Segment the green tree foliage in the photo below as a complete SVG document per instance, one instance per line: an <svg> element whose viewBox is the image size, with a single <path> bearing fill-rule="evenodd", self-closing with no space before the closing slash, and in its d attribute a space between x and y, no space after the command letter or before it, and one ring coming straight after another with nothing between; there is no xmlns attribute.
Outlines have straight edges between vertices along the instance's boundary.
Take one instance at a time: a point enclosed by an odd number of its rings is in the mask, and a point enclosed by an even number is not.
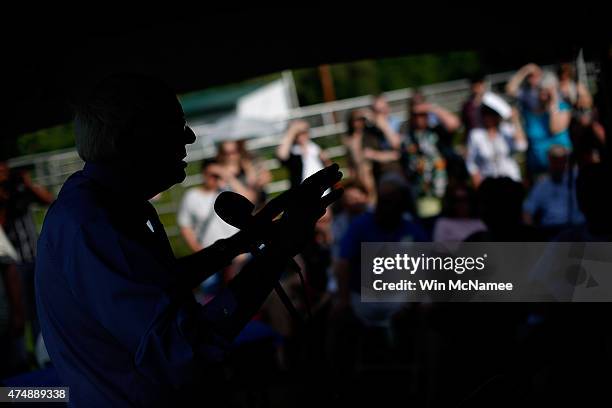
<svg viewBox="0 0 612 408"><path fill-rule="evenodd" d="M482 69L482 61L477 52L450 52L446 53L414 55L405 57L374 60L368 60L332 65L331 70L337 98L341 99L403 88L414 87L468 77ZM318 69L315 67L295 70L294 77L299 99L302 106L323 102L323 98Z"/></svg>
<svg viewBox="0 0 612 408"><path fill-rule="evenodd" d="M72 123L65 124L22 135L17 140L16 145L17 155L22 155L45 152L74 147L75 143L74 138L74 128Z"/></svg>

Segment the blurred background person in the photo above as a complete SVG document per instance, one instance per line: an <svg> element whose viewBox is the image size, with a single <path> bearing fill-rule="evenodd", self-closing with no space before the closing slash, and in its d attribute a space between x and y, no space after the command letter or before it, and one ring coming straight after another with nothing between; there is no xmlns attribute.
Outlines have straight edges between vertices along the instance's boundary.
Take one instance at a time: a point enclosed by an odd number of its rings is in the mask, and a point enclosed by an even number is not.
<svg viewBox="0 0 612 408"><path fill-rule="evenodd" d="M523 203L525 196L525 189L522 184L508 177L500 177L498 178L486 178L480 185L477 191L478 209L479 216L486 226L486 231L476 232L466 238L466 242L535 242L543 240L541 234L532 227L523 223Z"/></svg>
<svg viewBox="0 0 612 408"><path fill-rule="evenodd" d="M473 233L486 230L486 226L477 216L476 196L474 190L465 183L452 183L448 185L444 198L442 214L436 221L434 227L432 237L434 242L459 242L464 240Z"/></svg>
<svg viewBox="0 0 612 408"><path fill-rule="evenodd" d="M18 273L16 266L19 260L19 256L6 236L0 224L0 374L2 378L25 371L29 368L24 339L25 311L21 278Z"/></svg>
<svg viewBox="0 0 612 408"><path fill-rule="evenodd" d="M334 208L337 211L334 213L331 227L332 241L332 257L337 258L340 252L340 244L353 220L368 210L370 202L368 198L368 191L359 181L348 179L342 185L345 192ZM328 290L331 292L337 292L337 283L334 275L332 274L329 279Z"/></svg>
<svg viewBox="0 0 612 408"><path fill-rule="evenodd" d="M475 128L482 128L483 124L480 107L483 95L484 95L487 89L484 75L474 75L470 80L470 94L467 100L463 104L461 110L461 117L465 130L465 134L468 135L471 130Z"/></svg>
<svg viewBox="0 0 612 408"><path fill-rule="evenodd" d="M576 182L576 192L578 207L580 211L585 217L585 223L579 226L575 226L563 231L553 239L554 241L565 242L607 242L612 241L612 199L612 190L606 187L610 184L610 175L612 175L612 169L608 162L586 164L580 168Z"/></svg>
<svg viewBox="0 0 612 408"><path fill-rule="evenodd" d="M375 210L368 210L354 218L342 237L336 237L340 242L340 249L333 263L333 269L338 285L338 290L333 299L329 317L328 340L328 357L330 366L341 383L349 379L355 369L375 346L378 353L389 349L393 328L393 317L405 307L402 303L362 303L360 298L361 284L361 242L417 242L429 240L429 236L414 219L414 206L408 184L402 176L396 173L389 173L383 176L377 189L378 195Z"/></svg>
<svg viewBox="0 0 612 408"><path fill-rule="evenodd" d="M580 111L574 113L570 126L570 135L572 142L573 152L570 158L579 166L605 161L608 156L608 150L606 147L606 134L605 129L599 119L599 113L597 109L592 109L588 110Z"/></svg>
<svg viewBox="0 0 612 408"><path fill-rule="evenodd" d="M357 180L362 184L366 191L367 196L373 199L375 194L375 184L371 162L365 159L364 154L364 141L368 119L368 113L367 109L356 109L348 112L347 125L347 132L341 139L347 153L347 161L349 172L348 176L353 179Z"/></svg>
<svg viewBox="0 0 612 408"><path fill-rule="evenodd" d="M197 252L220 239L228 238L239 230L228 224L220 218L214 210L214 203L218 195L228 188L228 182L226 178L230 173L226 170L214 159L207 159L202 162L201 169L203 183L188 190L183 197L177 215L177 221L182 237L193 252ZM196 294L200 301L204 302L218 291L222 283L222 279L216 273L201 284L201 293ZM226 280L233 275L232 271L226 271Z"/></svg>
<svg viewBox="0 0 612 408"><path fill-rule="evenodd" d="M558 90L559 98L573 108L579 110L591 109L593 105L593 100L591 95L585 85L576 80L575 70L573 65L569 63L561 63L557 71L558 83Z"/></svg>
<svg viewBox="0 0 612 408"><path fill-rule="evenodd" d="M402 148L402 166L406 175L411 184L415 198L431 196L440 199L443 195L450 175L462 178L463 159L458 156L454 150L452 139L453 134L460 126L460 120L456 115L441 107L427 102L421 93L415 92L409 104L409 117L407 131Z"/></svg>
<svg viewBox="0 0 612 408"><path fill-rule="evenodd" d="M0 162L0 173L3 174L0 181L2 192L2 215L0 221L11 244L17 252L18 260L16 264L17 272L22 282L25 316L29 326L31 338L36 339L40 331L35 301L34 276L38 231L32 213L33 204L44 206L50 205L54 199L54 195L44 187L33 182L28 168L10 168L7 162Z"/></svg>
<svg viewBox="0 0 612 408"><path fill-rule="evenodd" d="M408 127L407 131L408 135L415 130L428 130L434 132L439 136L441 152L446 157L454 154L452 142L452 135L461 127L461 122L458 116L446 109L436 104L429 103L424 94L417 90L414 93L408 104Z"/></svg>
<svg viewBox="0 0 612 408"><path fill-rule="evenodd" d="M370 201L374 202L376 194L376 181L384 174L388 172L396 172L401 173L401 167L399 162L400 156L398 149L400 142L399 136L388 123L386 118L379 115L375 116L368 108L352 110L348 113L347 134L342 137L342 142L347 151L349 169L349 175L363 184L367 191ZM377 125L380 121L382 128Z"/></svg>
<svg viewBox="0 0 612 408"><path fill-rule="evenodd" d="M564 146L552 146L549 152L549 167L548 174L537 181L529 193L523 205L526 223L542 228L546 236L551 238L563 229L573 225L580 225L584 223L584 217L578 207L576 196L574 171L568 171L569 152Z"/></svg>
<svg viewBox="0 0 612 408"><path fill-rule="evenodd" d="M509 95L518 98L525 132L529 142L529 147L527 157L527 162L530 178L534 180L548 169L548 151L552 145L561 145L571 150L571 142L568 129L571 117L571 106L558 97L558 82L552 73L543 74L540 68L533 64L528 64L517 72L508 83L506 89ZM527 85L521 86L522 82L526 79Z"/></svg>
<svg viewBox="0 0 612 408"><path fill-rule="evenodd" d="M474 185L478 186L483 179L489 177L508 177L516 181L521 181L520 167L512 155L517 152L524 152L527 148L527 142L516 110L512 109L502 98L489 92L483 96L481 104L481 111L483 127L474 129L468 134L468 149L466 163ZM503 122L505 118L511 120L510 124Z"/></svg>
<svg viewBox="0 0 612 408"><path fill-rule="evenodd" d="M332 231L333 214L331 209L327 209L325 214L317 221L315 228L315 233L311 241L307 243L300 254L301 261L304 267L307 295L313 307L313 312L317 312L323 303L329 299L327 289L331 272L333 236Z"/></svg>
<svg viewBox="0 0 612 408"><path fill-rule="evenodd" d="M315 173L324 167L332 163L320 147L310 139L310 126L305 120L297 120L290 123L286 132L276 150L276 155L283 165L288 168L291 186L296 186L309 176Z"/></svg>
<svg viewBox="0 0 612 408"><path fill-rule="evenodd" d="M510 79L507 83L505 89L507 94L517 100L521 113L538 109L539 105L539 91L543 73L541 68L537 65L532 63L529 63L519 69Z"/></svg>
<svg viewBox="0 0 612 408"><path fill-rule="evenodd" d="M336 310L352 309L360 320L367 325L388 327L392 313L397 310L398 304L376 303L361 303L360 295L361 291L361 242L429 242L429 236L414 219L414 206L407 182L399 174L391 173L383 176L378 188L378 198L374 211L367 211L353 220L341 240L340 249L338 257L335 261L334 269L338 283L338 302L336 306Z"/></svg>
<svg viewBox="0 0 612 408"><path fill-rule="evenodd" d="M371 198L375 199L375 186L383 175L390 172L394 172L401 173L400 156L399 150L401 145L401 136L396 132L391 124L388 112L389 110L386 100L379 98L375 102L375 110L367 109L361 109L358 118L364 117L362 131L361 146L362 170L365 175L362 181L368 189Z"/></svg>
<svg viewBox="0 0 612 408"><path fill-rule="evenodd" d="M265 197L264 187L271 179L269 171L256 162L252 156L245 148L245 140L238 141L225 141L220 143L217 148L217 155L216 160L223 177L227 184L228 189L244 196L257 206L265 201Z"/></svg>
<svg viewBox="0 0 612 408"><path fill-rule="evenodd" d="M372 112L374 115L374 122L377 127L384 131L388 138L391 147L398 148L400 143L400 132L402 121L391 113L391 109L386 97L382 94L378 94L374 98L371 108Z"/></svg>

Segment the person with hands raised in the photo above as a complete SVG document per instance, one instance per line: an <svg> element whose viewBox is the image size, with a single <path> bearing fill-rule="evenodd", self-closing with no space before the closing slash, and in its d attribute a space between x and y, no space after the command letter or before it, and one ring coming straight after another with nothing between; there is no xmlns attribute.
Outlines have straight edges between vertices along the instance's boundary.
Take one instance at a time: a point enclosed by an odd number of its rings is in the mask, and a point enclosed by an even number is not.
<svg viewBox="0 0 612 408"><path fill-rule="evenodd" d="M303 120L295 120L290 123L279 145L276 150L276 156L281 163L288 168L289 172L291 187L297 186L308 177L320 170L326 165L330 165L331 161L316 143L311 140L309 124Z"/></svg>

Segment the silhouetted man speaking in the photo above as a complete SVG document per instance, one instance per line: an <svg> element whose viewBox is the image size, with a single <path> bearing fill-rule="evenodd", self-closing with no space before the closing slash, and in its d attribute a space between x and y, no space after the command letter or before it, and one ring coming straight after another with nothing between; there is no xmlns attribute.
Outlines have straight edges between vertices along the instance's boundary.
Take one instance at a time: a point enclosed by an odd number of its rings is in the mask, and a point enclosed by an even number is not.
<svg viewBox="0 0 612 408"><path fill-rule="evenodd" d="M87 164L66 181L56 201L48 211L39 241L36 277L37 300L43 336L50 356L61 378L70 388L71 405L92 407L164 406L197 396L203 405L218 406L218 391L223 389L222 376L218 371L227 347L265 300L289 261L302 247L326 207L341 195L340 189L321 196L342 177L336 165L320 171L292 192L280 219L246 233L242 232L188 257L176 259L155 210L147 200L185 178L185 145L195 142L195 135L185 123L183 111L173 92L158 80L134 75L115 75L98 84L88 99L78 107L75 120L76 143L79 154ZM191 291L203 280L227 264L240 253L249 251L251 241L256 235L263 244L258 254L224 290L205 306L196 303Z"/></svg>

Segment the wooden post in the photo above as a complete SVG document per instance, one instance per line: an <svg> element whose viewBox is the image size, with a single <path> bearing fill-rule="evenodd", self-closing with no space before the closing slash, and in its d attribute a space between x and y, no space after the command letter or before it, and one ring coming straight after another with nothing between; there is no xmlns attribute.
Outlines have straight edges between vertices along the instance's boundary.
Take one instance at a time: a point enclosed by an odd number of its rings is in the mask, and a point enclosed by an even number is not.
<svg viewBox="0 0 612 408"><path fill-rule="evenodd" d="M322 86L324 101L329 102L334 101L336 98L334 86L333 81L331 74L330 66L328 64L324 64L319 66L319 73Z"/></svg>

